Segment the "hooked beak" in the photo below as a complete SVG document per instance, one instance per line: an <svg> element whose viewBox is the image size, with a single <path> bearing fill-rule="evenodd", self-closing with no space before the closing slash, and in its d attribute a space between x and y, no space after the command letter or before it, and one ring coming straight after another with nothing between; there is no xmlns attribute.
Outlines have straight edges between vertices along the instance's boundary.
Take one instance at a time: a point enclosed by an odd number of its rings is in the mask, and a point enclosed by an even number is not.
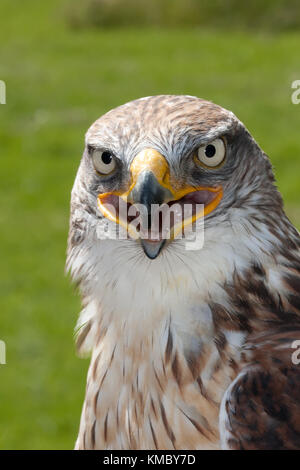
<svg viewBox="0 0 300 470"><path fill-rule="evenodd" d="M127 191L121 192L109 192L98 195L98 206L103 215L125 228L132 238L141 239L141 243L145 253L150 259L156 259L167 239L174 239L179 233L183 233L185 228L201 217L206 215L216 208L222 198L223 192L221 187L194 187L188 186L178 189L171 184L169 166L165 158L157 151L153 149L145 149L136 156L131 164L131 184ZM166 232L162 227L162 220L168 212L169 227ZM192 208L186 216L185 207L188 203ZM139 217L139 224L135 225L132 221ZM161 209L166 209L163 215L159 215Z"/></svg>

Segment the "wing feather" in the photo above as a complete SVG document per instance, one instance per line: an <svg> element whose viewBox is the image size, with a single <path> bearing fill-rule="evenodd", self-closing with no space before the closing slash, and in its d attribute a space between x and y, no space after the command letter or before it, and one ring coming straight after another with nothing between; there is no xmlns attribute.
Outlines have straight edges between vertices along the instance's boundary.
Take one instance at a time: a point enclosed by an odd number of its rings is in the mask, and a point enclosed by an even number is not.
<svg viewBox="0 0 300 470"><path fill-rule="evenodd" d="M220 419L220 433L222 448L240 450L269 450L273 449L284 450L300 449L300 365L293 364L292 358L294 353L293 342L300 339L300 327L296 324L293 329L289 324L289 331L281 331L285 328L267 335L261 335L247 345L247 353L251 354L251 363L243 369L225 393L221 406Z"/></svg>

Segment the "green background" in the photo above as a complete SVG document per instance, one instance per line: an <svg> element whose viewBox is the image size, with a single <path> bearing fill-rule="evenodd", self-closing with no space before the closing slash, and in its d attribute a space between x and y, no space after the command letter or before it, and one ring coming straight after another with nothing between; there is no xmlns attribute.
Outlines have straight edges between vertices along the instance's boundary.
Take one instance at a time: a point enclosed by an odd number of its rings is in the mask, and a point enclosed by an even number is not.
<svg viewBox="0 0 300 470"><path fill-rule="evenodd" d="M60 449L73 447L78 428L88 362L76 357L73 336L73 330L80 307L79 299L64 274L65 251L68 227L70 192L82 151L85 131L92 122L107 110L135 98L155 94L188 94L203 97L230 109L243 121L270 158L291 220L300 228L300 186L299 181L300 159L300 107L291 103L291 82L300 78L300 33L295 29L278 32L275 26L256 30L226 27L154 27L75 27L70 20L70 6L58 1L2 0L0 26L0 78L7 83L7 105L0 105L0 149L1 154L0 215L1 224L0 337L7 344L7 365L0 365L0 449Z"/></svg>

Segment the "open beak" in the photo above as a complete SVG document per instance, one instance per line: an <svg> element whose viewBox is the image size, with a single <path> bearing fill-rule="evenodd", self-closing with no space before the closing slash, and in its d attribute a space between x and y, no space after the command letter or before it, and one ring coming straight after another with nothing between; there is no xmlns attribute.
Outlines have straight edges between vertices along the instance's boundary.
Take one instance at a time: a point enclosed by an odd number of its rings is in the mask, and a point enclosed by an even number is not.
<svg viewBox="0 0 300 470"><path fill-rule="evenodd" d="M150 148L142 151L133 160L130 167L131 175L130 187L125 192L109 192L98 195L98 206L104 216L125 228L132 238L140 239L145 253L149 258L153 259L157 257L167 239L174 239L179 233L183 233L186 228L198 219L208 214L217 207L222 198L223 192L221 187L195 187L187 186L178 190L171 184L169 166L165 158L157 151ZM164 221L168 222L166 227Z"/></svg>

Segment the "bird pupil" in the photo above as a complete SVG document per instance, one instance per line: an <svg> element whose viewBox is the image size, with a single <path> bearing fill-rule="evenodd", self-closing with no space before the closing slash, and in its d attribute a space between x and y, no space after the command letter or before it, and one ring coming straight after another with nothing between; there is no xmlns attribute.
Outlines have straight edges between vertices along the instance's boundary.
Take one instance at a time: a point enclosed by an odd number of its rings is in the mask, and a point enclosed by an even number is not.
<svg viewBox="0 0 300 470"><path fill-rule="evenodd" d="M215 155L216 151L215 146L210 144L209 146L208 144L205 150L205 153L206 157L211 158Z"/></svg>
<svg viewBox="0 0 300 470"><path fill-rule="evenodd" d="M108 164L110 164L112 160L112 156L109 152L105 151L102 155L102 159L103 163Z"/></svg>

